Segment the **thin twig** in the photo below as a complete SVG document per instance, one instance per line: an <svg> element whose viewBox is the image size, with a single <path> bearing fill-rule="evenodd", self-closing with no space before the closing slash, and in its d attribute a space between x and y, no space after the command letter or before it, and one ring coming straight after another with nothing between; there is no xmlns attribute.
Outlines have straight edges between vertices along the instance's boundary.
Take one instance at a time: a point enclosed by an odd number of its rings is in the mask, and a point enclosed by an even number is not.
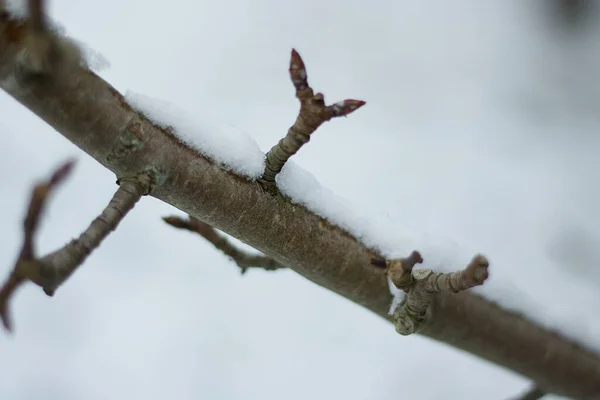
<svg viewBox="0 0 600 400"><path fill-rule="evenodd" d="M384 261L379 259L373 259L372 264L379 267L386 266L388 279L397 287L407 294L405 300L394 312L394 321L397 332L403 335L408 335L419 332L429 320L429 307L436 294L444 292L457 293L483 284L488 277L489 262L483 255L476 255L464 270L448 273L441 273L426 269L413 270L415 265L424 262L418 251L413 251L409 257Z"/></svg>
<svg viewBox="0 0 600 400"><path fill-rule="evenodd" d="M27 281L31 281L40 286L48 296L53 296L58 287L64 283L85 260L116 227L142 196L148 193L150 186L150 179L145 175L136 178L120 180L120 186L107 206L103 211L80 236L61 248L41 258L35 257L34 244L34 238L42 212L49 194L67 175L72 168L73 162L68 162L61 166L48 181L35 186L24 223L24 242L17 261L10 275L0 290L0 317L7 331L12 331L12 323L9 310L9 301L16 290Z"/></svg>
<svg viewBox="0 0 600 400"><path fill-rule="evenodd" d="M238 248L229 242L225 236L219 234L213 227L191 216L187 219L174 216L169 216L162 219L170 225L180 229L184 229L199 234L221 251L232 259L240 268L242 274L246 273L249 268L260 268L269 271L288 268L273 259L263 255L250 254Z"/></svg>
<svg viewBox="0 0 600 400"><path fill-rule="evenodd" d="M329 106L325 105L324 96L320 93L314 94L313 89L308 85L307 74L304 62L296 50L292 50L289 72L293 84L296 90L296 96L300 101L301 105L299 113L295 122L289 129L285 137L267 153L264 173L259 181L263 187L271 192L275 191L275 179L289 158L295 154L305 144L310 140L310 136L324 122L336 117L346 116L364 105L365 101L348 99Z"/></svg>

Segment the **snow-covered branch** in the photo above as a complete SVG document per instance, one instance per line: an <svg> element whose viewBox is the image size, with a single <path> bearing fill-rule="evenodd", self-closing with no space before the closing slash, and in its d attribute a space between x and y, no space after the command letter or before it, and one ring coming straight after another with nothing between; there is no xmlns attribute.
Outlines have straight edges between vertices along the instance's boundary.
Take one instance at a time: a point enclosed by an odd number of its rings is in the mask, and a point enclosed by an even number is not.
<svg viewBox="0 0 600 400"><path fill-rule="evenodd" d="M107 206L102 212L78 238L72 240L65 246L41 258L36 257L34 249L34 236L39 225L40 218L48 197L58 184L64 180L73 167L73 162L67 162L57 169L48 181L40 183L34 187L24 223L24 242L17 261L11 273L0 290L0 316L4 326L8 331L12 330L12 324L9 307L10 300L15 291L25 282L30 281L40 286L48 296L53 296L57 288L64 283L85 260L116 227L143 195L147 194L150 188L150 180L145 174L135 178L119 179L120 186Z"/></svg>
<svg viewBox="0 0 600 400"><path fill-rule="evenodd" d="M252 254L244 251L238 248L229 241L225 236L221 235L213 228L209 225L191 216L187 219L185 219L175 216L162 217L166 223L174 227L190 231L198 234L203 237L226 255L230 257L240 268L242 274L245 274L249 268L258 268L270 271L286 268L288 268L271 258L263 255Z"/></svg>
<svg viewBox="0 0 600 400"><path fill-rule="evenodd" d="M24 23L6 13L0 13L0 88L37 115L77 146L119 177L131 177L144 172L153 180L151 195L246 243L310 280L389 320L388 310L392 301L385 272L372 266L371 258L386 259L382 254L330 220L283 196L271 196L255 181L222 167L177 136L176 130L169 130L135 110L115 88L87 68L77 67L67 75L52 75L52 82L35 80L25 83L15 78L15 68L27 34ZM596 353L533 322L522 315L503 309L493 302L467 291L455 294L439 293L428 306L432 317L420 333L428 337L466 351L521 374L549 392L582 399L600 398L600 357ZM199 109L195 112L201 116L205 110Z"/></svg>
<svg viewBox="0 0 600 400"><path fill-rule="evenodd" d="M323 93L314 94L313 89L308 84L306 67L302 59L296 50L292 50L289 71L291 79L296 91L296 96L300 102L300 110L295 122L289 129L285 137L272 147L266 156L266 162L263 175L259 182L270 191L274 190L276 177L281 171L286 162L305 144L310 140L310 135L315 132L321 124L333 118L348 115L364 105L365 101L349 99L341 101L329 106L325 105Z"/></svg>

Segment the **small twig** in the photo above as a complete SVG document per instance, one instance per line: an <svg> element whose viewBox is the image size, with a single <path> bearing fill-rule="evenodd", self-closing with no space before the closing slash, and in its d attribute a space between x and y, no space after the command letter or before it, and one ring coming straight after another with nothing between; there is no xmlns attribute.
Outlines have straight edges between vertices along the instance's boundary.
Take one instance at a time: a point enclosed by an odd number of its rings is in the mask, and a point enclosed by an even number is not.
<svg viewBox="0 0 600 400"><path fill-rule="evenodd" d="M291 79L296 91L296 97L300 100L301 106L298 116L293 126L289 128L286 136L282 139L267 153L264 173L259 181L263 187L271 192L275 191L275 179L289 158L295 154L302 146L310 140L310 135L323 123L337 117L346 116L364 105L365 101L348 99L329 106L325 105L323 94L319 93L315 95L307 80L307 74L304 62L296 50L292 50L289 70Z"/></svg>
<svg viewBox="0 0 600 400"><path fill-rule="evenodd" d="M35 257L34 244L34 238L42 212L49 194L68 174L74 165L71 161L61 166L48 181L35 186L24 223L24 242L17 261L9 277L0 290L0 317L7 331L12 331L12 324L9 312L9 301L16 290L27 281L31 281L40 286L48 296L53 296L57 288L64 283L85 260L116 227L142 196L148 193L150 186L150 179L145 175L132 179L120 179L120 186L106 208L102 212L78 238L73 240L62 248L41 258Z"/></svg>
<svg viewBox="0 0 600 400"><path fill-rule="evenodd" d="M385 261L388 279L398 288L407 293L405 300L394 312L394 319L397 332L403 335L409 335L420 331L425 325L429 318L429 307L436 294L443 292L457 293L483 284L488 277L488 271L489 263L483 255L476 255L465 269L452 273L442 273L434 272L428 269L421 269L413 270L415 264L424 262L419 252L413 251L409 257L384 261L379 259L373 259L371 264L381 267Z"/></svg>
<svg viewBox="0 0 600 400"><path fill-rule="evenodd" d="M547 393L541 389L536 386L535 386L531 388L531 389L515 398L512 400L536 400L540 399L546 395Z"/></svg>
<svg viewBox="0 0 600 400"><path fill-rule="evenodd" d="M232 259L240 268L242 274L246 273L247 269L252 268L261 268L265 270L270 271L287 268L273 259L263 255L251 254L239 249L229 242L226 237L222 236L213 228L209 225L191 216L187 220L176 216L169 216L162 219L170 225L180 229L184 229L199 234L221 251Z"/></svg>

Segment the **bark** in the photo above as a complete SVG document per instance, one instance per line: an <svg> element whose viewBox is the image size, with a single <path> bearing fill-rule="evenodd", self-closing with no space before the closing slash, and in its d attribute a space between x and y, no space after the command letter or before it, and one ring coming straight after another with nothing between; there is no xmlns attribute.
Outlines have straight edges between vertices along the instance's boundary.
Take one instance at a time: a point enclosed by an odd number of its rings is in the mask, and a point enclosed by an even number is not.
<svg viewBox="0 0 600 400"><path fill-rule="evenodd" d="M0 19L0 87L84 151L121 178L147 173L154 180L151 195L243 241L308 279L364 307L389 320L388 311L391 300L384 270L371 266L371 258L382 259L381 255L366 247L349 234L301 206L293 204L279 194L272 195L263 191L258 183L246 180L220 168L196 151L180 142L171 132L160 128L132 109L115 89L95 74L80 67L57 79L20 82L14 72L14 61L26 35L26 26L3 15ZM502 309L494 303L467 292L455 294L440 294L431 307L432 318L421 334L466 351L528 377L546 391L580 399L600 399L600 356L578 345L532 323L522 316Z"/></svg>

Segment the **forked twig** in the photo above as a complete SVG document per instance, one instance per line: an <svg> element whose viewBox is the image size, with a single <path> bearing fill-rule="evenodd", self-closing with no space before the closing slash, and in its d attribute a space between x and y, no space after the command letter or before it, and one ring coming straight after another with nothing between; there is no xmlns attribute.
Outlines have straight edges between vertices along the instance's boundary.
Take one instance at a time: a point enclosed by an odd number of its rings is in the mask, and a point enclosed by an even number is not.
<svg viewBox="0 0 600 400"><path fill-rule="evenodd" d="M348 99L329 106L325 105L324 96L320 93L314 93L307 80L307 74L304 62L296 50L292 50L289 71L291 79L296 91L296 96L300 101L300 110L295 122L289 129L285 137L279 141L277 145L273 146L267 154L264 172L259 182L264 188L273 193L275 189L275 178L281 171L286 162L305 144L310 140L310 136L321 124L334 118L348 115L364 105L365 101Z"/></svg>
<svg viewBox="0 0 600 400"><path fill-rule="evenodd" d="M413 251L409 257L390 260L373 259L372 264L386 269L388 278L394 286L407 293L404 301L394 312L394 321L397 332L403 335L408 335L419 332L425 325L430 317L429 313L430 305L436 294L443 292L457 293L483 284L488 277L489 262L483 255L476 255L465 269L451 273L441 273L426 269L419 269L413 270L414 266L424 262L419 252Z"/></svg>

